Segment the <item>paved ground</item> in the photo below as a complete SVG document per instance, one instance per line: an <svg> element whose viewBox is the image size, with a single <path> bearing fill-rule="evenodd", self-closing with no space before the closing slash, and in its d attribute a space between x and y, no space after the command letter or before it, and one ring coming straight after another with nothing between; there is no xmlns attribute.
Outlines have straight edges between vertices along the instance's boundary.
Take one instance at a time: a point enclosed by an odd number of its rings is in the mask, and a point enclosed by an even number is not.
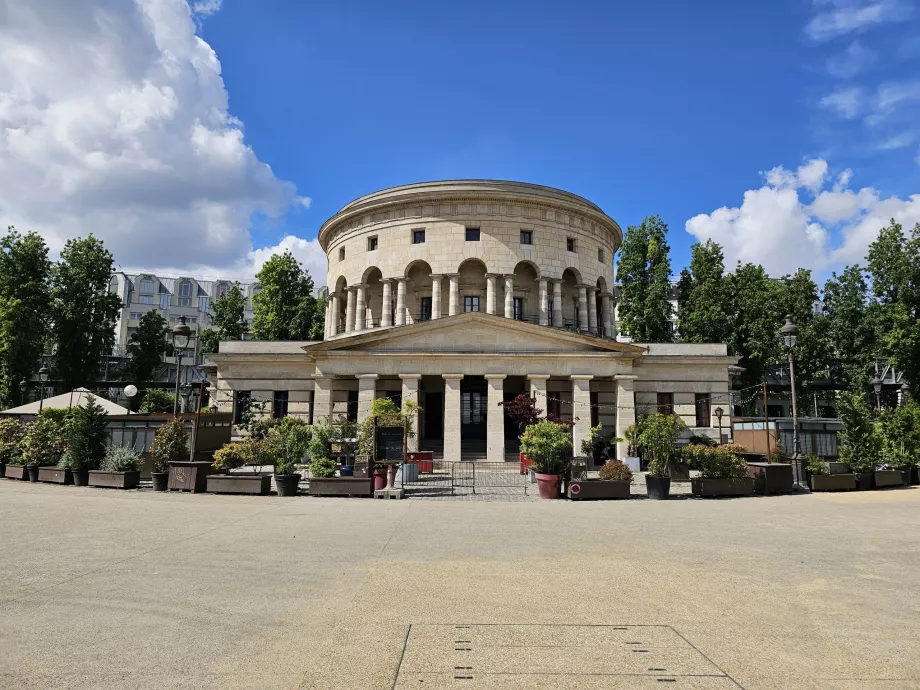
<svg viewBox="0 0 920 690"><path fill-rule="evenodd" d="M66 688L349 688L702 688L889 689L920 688L920 488L882 492L720 500L632 501L591 503L394 501L161 494L27 484L0 479L0 687L20 690Z"/></svg>

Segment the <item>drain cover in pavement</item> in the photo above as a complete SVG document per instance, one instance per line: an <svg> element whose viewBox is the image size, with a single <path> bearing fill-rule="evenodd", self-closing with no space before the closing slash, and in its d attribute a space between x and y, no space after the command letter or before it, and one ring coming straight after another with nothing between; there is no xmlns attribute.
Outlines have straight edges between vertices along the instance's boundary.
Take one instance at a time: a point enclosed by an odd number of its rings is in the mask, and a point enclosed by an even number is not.
<svg viewBox="0 0 920 690"><path fill-rule="evenodd" d="M587 625L507 625L422 624L411 625L394 687L399 690L426 688L464 688L468 690L527 690L543 688L588 690L644 688L694 690L736 690L741 687L670 626L656 625L595 626Z"/></svg>

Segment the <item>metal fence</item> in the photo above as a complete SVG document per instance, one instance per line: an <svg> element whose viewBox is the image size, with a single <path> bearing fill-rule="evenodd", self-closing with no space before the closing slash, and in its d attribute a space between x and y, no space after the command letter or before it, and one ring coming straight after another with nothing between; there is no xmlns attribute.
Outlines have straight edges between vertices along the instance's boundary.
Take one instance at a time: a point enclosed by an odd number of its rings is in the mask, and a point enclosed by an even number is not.
<svg viewBox="0 0 920 690"><path fill-rule="evenodd" d="M401 485L408 495L421 496L448 496L472 494L487 494L506 495L527 494L530 483L529 473L521 473L519 463L512 462L434 461L403 465L401 472Z"/></svg>

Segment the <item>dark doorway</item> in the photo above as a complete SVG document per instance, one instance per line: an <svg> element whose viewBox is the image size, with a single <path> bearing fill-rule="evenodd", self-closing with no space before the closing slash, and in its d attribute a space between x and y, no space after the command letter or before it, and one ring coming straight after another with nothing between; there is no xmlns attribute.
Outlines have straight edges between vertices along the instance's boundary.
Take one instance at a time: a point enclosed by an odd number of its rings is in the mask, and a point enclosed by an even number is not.
<svg viewBox="0 0 920 690"><path fill-rule="evenodd" d="M504 415L504 437L506 441L518 441L519 430L517 425L512 421L504 410L503 407L501 411ZM519 393L507 391L503 393L503 401L508 402L513 401Z"/></svg>
<svg viewBox="0 0 920 690"><path fill-rule="evenodd" d="M346 411L346 419L350 422L356 422L358 417L359 397L359 391L355 390L348 391L348 399Z"/></svg>
<svg viewBox="0 0 920 690"><path fill-rule="evenodd" d="M443 437L443 416L444 410L443 393L439 392L426 392L425 397L424 413L425 425L424 438L427 440L436 440L440 441Z"/></svg>
<svg viewBox="0 0 920 690"><path fill-rule="evenodd" d="M465 377L461 381L461 440L475 440L484 441L486 437L487 403L488 397L487 385L484 377Z"/></svg>

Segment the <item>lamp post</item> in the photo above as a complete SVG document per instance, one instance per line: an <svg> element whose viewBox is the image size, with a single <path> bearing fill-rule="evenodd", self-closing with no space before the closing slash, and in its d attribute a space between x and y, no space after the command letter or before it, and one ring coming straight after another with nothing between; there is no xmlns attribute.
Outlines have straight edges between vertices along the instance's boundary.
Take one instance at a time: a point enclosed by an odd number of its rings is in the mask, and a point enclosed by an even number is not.
<svg viewBox="0 0 920 690"><path fill-rule="evenodd" d="M877 409L881 410L881 394L883 385L882 381L877 375L870 380L870 384L875 392L876 401L877 405Z"/></svg>
<svg viewBox="0 0 920 690"><path fill-rule="evenodd" d="M45 391L45 384L48 380L50 371L47 366L43 365L39 370L39 378L41 383L40 400L39 415L42 411L43 407L43 402Z"/></svg>
<svg viewBox="0 0 920 690"><path fill-rule="evenodd" d="M718 434L719 444L721 445L723 441L722 438L722 419L724 412L721 407L717 407L714 411L717 418L718 424Z"/></svg>
<svg viewBox="0 0 920 690"><path fill-rule="evenodd" d="M137 387L132 384L130 384L125 387L123 391L128 401L128 408L129 414L131 414L132 400L138 393Z"/></svg>
<svg viewBox="0 0 920 690"><path fill-rule="evenodd" d="M909 392L909 386L905 381L902 385L900 389L901 396L900 403L901 407L905 407L907 405Z"/></svg>
<svg viewBox="0 0 920 690"><path fill-rule="evenodd" d="M792 315L786 315L784 324L779 331L787 349L789 369L793 419L793 466L795 474L796 487L801 490L805 488L803 484L802 462L798 428L798 422L793 350L797 343L798 328L792 321Z"/></svg>
<svg viewBox="0 0 920 690"><path fill-rule="evenodd" d="M187 325L185 316L180 316L179 321L171 330L171 335L174 353L176 357L176 379L174 409L174 415L178 415L179 407L179 391L181 375L181 367L182 351L187 347L191 333L191 328Z"/></svg>
<svg viewBox="0 0 920 690"><path fill-rule="evenodd" d="M26 396L28 389L28 382L24 377L19 384L19 388L21 395L21 400L22 404L26 404Z"/></svg>
<svg viewBox="0 0 920 690"><path fill-rule="evenodd" d="M184 382L180 388L181 401L182 400L181 412L186 413L189 409L189 400L192 390L192 386L188 382Z"/></svg>

